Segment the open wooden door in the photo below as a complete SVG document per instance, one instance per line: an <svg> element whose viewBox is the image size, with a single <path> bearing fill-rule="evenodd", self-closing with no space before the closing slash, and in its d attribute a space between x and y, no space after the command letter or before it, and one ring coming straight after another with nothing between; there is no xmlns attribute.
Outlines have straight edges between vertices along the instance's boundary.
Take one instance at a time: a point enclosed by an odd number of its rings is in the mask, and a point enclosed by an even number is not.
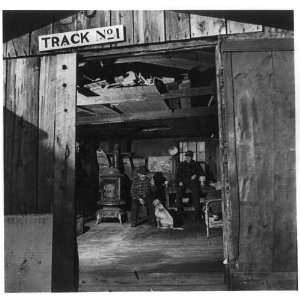
<svg viewBox="0 0 300 300"><path fill-rule="evenodd" d="M74 193L75 183L75 142L76 90L76 54L63 54L52 56L10 59L4 62L4 146L5 228L5 291L13 292L75 291L77 283L77 258L76 249Z"/></svg>
<svg viewBox="0 0 300 300"><path fill-rule="evenodd" d="M293 40L285 39L267 40L226 40L220 43L217 53L217 67L219 98L220 149L222 158L224 193L224 255L229 268L232 289L295 289L297 285L296 196L295 179L295 108Z"/></svg>

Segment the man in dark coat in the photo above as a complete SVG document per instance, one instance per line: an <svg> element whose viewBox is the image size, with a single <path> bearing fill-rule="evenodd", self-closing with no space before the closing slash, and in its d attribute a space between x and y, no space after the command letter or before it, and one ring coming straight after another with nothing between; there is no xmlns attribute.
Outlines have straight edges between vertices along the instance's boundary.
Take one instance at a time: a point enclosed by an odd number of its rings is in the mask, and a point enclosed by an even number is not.
<svg viewBox="0 0 300 300"><path fill-rule="evenodd" d="M183 207L182 198L188 188L191 192L192 203L195 210L195 214L194 216L195 220L200 220L200 201L201 189L199 180L200 176L204 176L204 173L199 163L193 160L193 151L187 151L185 155L185 161L180 163L177 170L176 175L177 188L176 193L176 205L178 210L182 215L183 211Z"/></svg>
<svg viewBox="0 0 300 300"><path fill-rule="evenodd" d="M153 189L152 194L153 192L153 199L159 199L161 203L165 206L166 206L166 196L165 183L167 180L163 174L162 172L156 172L153 177L153 184L154 182L152 189Z"/></svg>
<svg viewBox="0 0 300 300"><path fill-rule="evenodd" d="M148 224L155 225L154 207L152 203L153 200L150 179L146 176L148 172L144 166L142 166L137 169L137 176L133 179L131 187L131 196L132 200L131 207L131 226L133 227L137 226L139 210L139 208L141 205L146 207L147 211Z"/></svg>

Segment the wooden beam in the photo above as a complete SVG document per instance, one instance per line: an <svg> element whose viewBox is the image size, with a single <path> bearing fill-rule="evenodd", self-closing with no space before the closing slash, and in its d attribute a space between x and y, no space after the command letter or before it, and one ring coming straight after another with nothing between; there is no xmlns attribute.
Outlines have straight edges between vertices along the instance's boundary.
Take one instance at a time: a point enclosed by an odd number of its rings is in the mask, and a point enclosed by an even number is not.
<svg viewBox="0 0 300 300"><path fill-rule="evenodd" d="M81 49L78 49L77 53L80 53L80 57L86 59L93 60L100 57L105 58L112 56L117 57L123 57L131 55L144 55L148 54L169 53L173 51L186 50L192 50L200 49L211 48L216 46L217 42L216 40L211 40L209 41L196 39L196 40L187 41L187 40L179 42L167 42L159 44L154 44L140 45L129 47L104 49L98 50L86 50L81 52Z"/></svg>
<svg viewBox="0 0 300 300"><path fill-rule="evenodd" d="M205 61L210 63L210 64L215 62L214 51L208 52L209 51L197 50L196 51L190 52L191 51L185 52L177 52L173 54L172 55L171 53L172 58L183 58L192 60L196 61L200 61L205 60ZM171 55L170 54L166 54L169 55Z"/></svg>
<svg viewBox="0 0 300 300"><path fill-rule="evenodd" d="M77 112L82 112L87 113L91 115L96 115L97 113L92 110L81 106L77 106L76 109Z"/></svg>
<svg viewBox="0 0 300 300"><path fill-rule="evenodd" d="M114 64L131 63L137 62L158 65L168 67L169 67L186 70L190 70L196 67L209 68L213 64L209 61L194 60L189 58L172 57L168 57L163 55L154 55L152 56L139 56L120 58L115 61Z"/></svg>
<svg viewBox="0 0 300 300"><path fill-rule="evenodd" d="M77 125L94 125L114 123L121 123L125 122L138 121L166 119L183 118L196 117L200 117L217 116L217 106L212 106L210 107L200 107L189 109L183 109L172 111L171 110L167 111L155 111L139 113L134 113L126 114L111 118L102 118L98 116L92 117L77 118Z"/></svg>
<svg viewBox="0 0 300 300"><path fill-rule="evenodd" d="M278 50L287 51L293 51L294 49L294 39L290 38L286 39L280 39L276 38L278 39L259 39L253 40L255 39L249 40L224 40L224 42L222 42L221 47L222 52L232 52L236 51L239 52L243 51L252 52L256 52L260 51L262 52Z"/></svg>
<svg viewBox="0 0 300 300"><path fill-rule="evenodd" d="M184 97L188 97L204 95L208 95L215 94L215 90L213 87L187 88L171 91L166 94L161 94L152 91L148 93L146 92L149 87L132 87L113 89L103 89L103 95L87 97L77 92L77 105L84 106L99 104L117 104L119 103L152 100L163 101L163 100Z"/></svg>
<svg viewBox="0 0 300 300"><path fill-rule="evenodd" d="M76 251L75 213L75 200L74 196L75 190L75 140L76 134L75 130L76 106L76 53L57 55L56 62L53 66L56 71L56 87L55 108L55 125L54 148L55 152L54 175L53 224L53 245L52 268L52 291L57 292L75 291L77 283L76 277L78 270Z"/></svg>
<svg viewBox="0 0 300 300"><path fill-rule="evenodd" d="M191 83L189 79L188 73L186 73L185 75L184 73L184 78L180 85L179 86L180 89L190 89L191 87ZM180 98L180 103L182 108L190 108L191 106L191 98L189 97L184 97Z"/></svg>

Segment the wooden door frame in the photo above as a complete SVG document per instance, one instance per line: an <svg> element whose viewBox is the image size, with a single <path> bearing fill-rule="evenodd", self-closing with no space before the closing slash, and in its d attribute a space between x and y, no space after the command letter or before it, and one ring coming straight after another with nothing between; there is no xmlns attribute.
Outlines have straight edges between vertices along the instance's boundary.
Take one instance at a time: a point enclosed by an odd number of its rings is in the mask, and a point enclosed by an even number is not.
<svg viewBox="0 0 300 300"><path fill-rule="evenodd" d="M239 253L239 227L240 217L239 194L237 171L237 162L235 129L234 106L233 100L228 103L227 99L233 99L233 90L231 76L232 66L231 57L222 52L222 44L224 40L220 39L216 48L216 69L217 85L219 132L220 168L222 176L223 221L223 243L225 274L225 280L229 287L231 286L231 271L235 266Z"/></svg>
<svg viewBox="0 0 300 300"><path fill-rule="evenodd" d="M217 41L209 42L204 42L200 40L194 40L189 42L185 41L186 42L167 43L155 45L140 46L130 47L105 49L101 49L93 51L83 52L77 52L77 64L80 59L86 60L90 60L95 59L100 57L104 59L107 58L118 58L132 56L145 56L159 54L163 53L184 52L194 51L203 49L212 48L216 49L217 45ZM218 116L220 119L219 103L218 105ZM77 103L77 96L76 98L76 105ZM223 243L224 246L224 240Z"/></svg>

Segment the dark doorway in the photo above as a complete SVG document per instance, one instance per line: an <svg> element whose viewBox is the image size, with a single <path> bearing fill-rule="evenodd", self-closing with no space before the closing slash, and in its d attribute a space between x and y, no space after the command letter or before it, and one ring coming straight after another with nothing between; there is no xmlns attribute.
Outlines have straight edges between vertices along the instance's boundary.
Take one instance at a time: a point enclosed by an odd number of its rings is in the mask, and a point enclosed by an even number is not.
<svg viewBox="0 0 300 300"><path fill-rule="evenodd" d="M79 61L78 68L77 119L77 185L76 189L77 213L84 227L79 228L78 242L80 271L79 280L80 291L179 290L226 290L224 283L222 235L222 228L213 228L207 233L205 207L210 221L222 217L221 201L206 207L207 201L221 199L218 138L218 111L217 107L215 58L214 49L207 49L197 51L166 53L158 55L86 60ZM96 224L96 213L101 202L101 173L103 169L113 165L115 144L119 149L119 167L132 182L137 166L145 165L152 175L157 171L162 171L168 181L166 209L172 210L175 206L175 185L174 178L178 164L184 160L184 156L187 151L193 151L194 158L202 167L205 172L201 198L201 219L192 220L193 206L187 194L184 212L184 230L160 229L143 224L143 208L140 212L141 224L134 228L130 227L130 192L127 201L126 208L127 212L123 224L113 219ZM99 159L100 152L104 153L108 162ZM178 152L172 155L173 148Z"/></svg>

